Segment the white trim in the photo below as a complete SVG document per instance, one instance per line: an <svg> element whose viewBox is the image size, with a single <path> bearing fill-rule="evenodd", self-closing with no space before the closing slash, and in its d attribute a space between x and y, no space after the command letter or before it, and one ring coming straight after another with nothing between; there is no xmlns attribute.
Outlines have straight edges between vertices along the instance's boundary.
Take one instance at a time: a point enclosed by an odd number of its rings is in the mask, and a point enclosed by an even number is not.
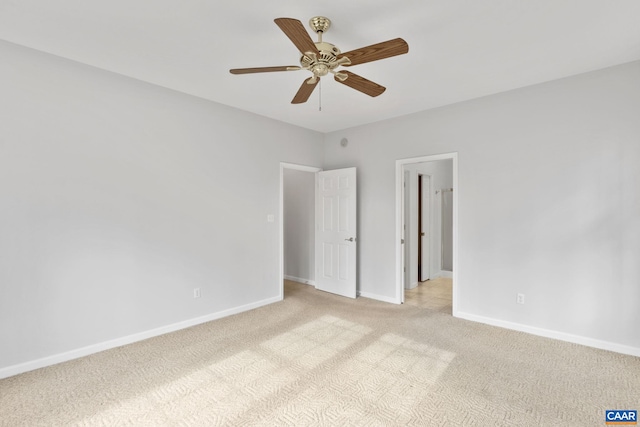
<svg viewBox="0 0 640 427"><path fill-rule="evenodd" d="M316 172L322 171L322 169L318 167L309 166L290 163L282 162L280 162L281 169L292 169L302 171L315 173Z"/></svg>
<svg viewBox="0 0 640 427"><path fill-rule="evenodd" d="M458 152L432 155L396 160L396 241L395 245L396 251L396 294L393 302L400 305L404 300L403 271L403 252L401 241L403 236L402 232L403 216L402 218L403 176L404 165L417 163L451 159L453 164L453 187L455 190L453 194L453 279L452 314L456 316L459 298L458 293L458 273L459 269L458 258L459 237L458 228L458 197L459 193L458 174Z"/></svg>
<svg viewBox="0 0 640 427"><path fill-rule="evenodd" d="M410 284L408 288L405 288L405 290L409 289L413 289L417 287L418 286L420 282L415 282L411 284Z"/></svg>
<svg viewBox="0 0 640 427"><path fill-rule="evenodd" d="M404 214L404 195L405 191L404 186L404 170L399 160L396 160L396 239L395 243L396 251L396 294L393 302L396 304L402 304L404 299L404 278L406 274L405 267L406 269L403 246L404 232L403 228Z"/></svg>
<svg viewBox="0 0 640 427"><path fill-rule="evenodd" d="M267 299L244 305L184 321L146 331L111 340L91 345L66 352L23 363L10 366L0 369L0 379L6 378L26 372L45 367L68 361L100 352L180 330L204 323L247 311L270 304L281 301L282 297L274 297Z"/></svg>
<svg viewBox="0 0 640 427"><path fill-rule="evenodd" d="M361 297L372 299L388 303L392 303L395 304L396 302L395 298L391 297L383 296L366 292L358 292L358 296Z"/></svg>
<svg viewBox="0 0 640 427"><path fill-rule="evenodd" d="M279 258L279 272L278 276L279 300L283 300L284 296L284 227L284 169L292 169L301 171L310 172L315 174L315 181L314 188L317 188L317 172L323 171L321 168L296 164L283 162L280 162L279 187Z"/></svg>
<svg viewBox="0 0 640 427"><path fill-rule="evenodd" d="M433 178L431 174L425 173L417 172L418 181L422 177L428 177L429 187L427 190L428 198L426 209L424 205L423 194L420 195L418 201L422 200L422 205L419 209L424 213L425 209L427 212L427 219L426 230L428 230L427 258L428 264L426 278L420 277L420 274L418 274L417 282L428 280L432 278L432 259L433 255L432 251L433 221L432 209L434 201L433 198L434 193L433 190ZM421 235L417 237L421 240ZM424 267L420 269L424 272ZM422 260L418 261L422 264ZM424 224L422 229L425 229ZM421 222L421 219L417 220Z"/></svg>
<svg viewBox="0 0 640 427"><path fill-rule="evenodd" d="M610 342L562 332L555 331L497 319L472 314L458 311L455 316L459 318L498 327L528 333L534 335L582 345L595 348L640 357L640 348L628 346Z"/></svg>
<svg viewBox="0 0 640 427"><path fill-rule="evenodd" d="M441 270L434 274L434 278L453 278L453 271Z"/></svg>
<svg viewBox="0 0 640 427"><path fill-rule="evenodd" d="M315 282L314 280L306 279L288 275L284 275L284 279L304 284L310 285L315 287Z"/></svg>

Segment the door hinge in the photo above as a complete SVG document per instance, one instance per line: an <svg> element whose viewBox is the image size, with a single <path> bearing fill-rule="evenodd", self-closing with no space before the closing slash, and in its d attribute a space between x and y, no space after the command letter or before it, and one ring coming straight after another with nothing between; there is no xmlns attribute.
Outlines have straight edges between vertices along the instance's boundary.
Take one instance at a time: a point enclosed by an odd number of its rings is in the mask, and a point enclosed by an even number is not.
<svg viewBox="0 0 640 427"><path fill-rule="evenodd" d="M405 242L405 240L403 239L401 239L401 244L404 244Z"/></svg>

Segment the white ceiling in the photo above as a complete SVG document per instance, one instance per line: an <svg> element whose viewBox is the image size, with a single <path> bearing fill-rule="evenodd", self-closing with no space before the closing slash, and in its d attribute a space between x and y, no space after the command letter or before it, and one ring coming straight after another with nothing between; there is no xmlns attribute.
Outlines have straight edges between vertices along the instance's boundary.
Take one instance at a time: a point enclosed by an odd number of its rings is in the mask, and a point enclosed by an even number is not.
<svg viewBox="0 0 640 427"><path fill-rule="evenodd" d="M422 0L312 1L292 0L253 1L227 0L121 0L99 1L75 0L0 0L0 39L19 44L172 89L321 132L329 132L640 59L640 0ZM408 54L354 67L349 70L387 87L387 91L374 99L325 77L306 105L291 105L290 101L309 72L303 71L244 75L230 75L228 69L261 66L298 65L299 55L296 48L273 22L276 17L298 18L307 27L308 18L319 15L329 17L333 24L323 39L346 51L398 37L404 38L410 46ZM322 112L318 107L321 92Z"/></svg>

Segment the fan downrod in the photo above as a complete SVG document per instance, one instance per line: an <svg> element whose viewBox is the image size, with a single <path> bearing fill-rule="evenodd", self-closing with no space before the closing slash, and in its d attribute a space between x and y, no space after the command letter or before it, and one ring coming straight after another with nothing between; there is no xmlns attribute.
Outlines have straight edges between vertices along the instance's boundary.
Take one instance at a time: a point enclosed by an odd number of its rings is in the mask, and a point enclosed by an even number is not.
<svg viewBox="0 0 640 427"><path fill-rule="evenodd" d="M318 40L315 44L319 54L311 53L307 53L302 55L300 60L301 68L311 71L313 75L312 79L307 83L315 84L318 78L325 76L330 73L334 74L338 78L342 81L346 80L347 74L336 72L335 69L341 65L346 65L351 62L346 58L339 59L337 58L341 53L340 49L336 46L330 43L322 41L322 34L330 28L331 22L327 17L317 16L310 19L309 24L318 36Z"/></svg>

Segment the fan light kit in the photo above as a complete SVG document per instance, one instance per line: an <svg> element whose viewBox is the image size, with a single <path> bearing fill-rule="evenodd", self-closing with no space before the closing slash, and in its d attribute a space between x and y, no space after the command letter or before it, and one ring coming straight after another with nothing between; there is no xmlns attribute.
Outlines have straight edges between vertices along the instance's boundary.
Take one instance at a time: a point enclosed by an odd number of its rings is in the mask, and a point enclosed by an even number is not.
<svg viewBox="0 0 640 427"><path fill-rule="evenodd" d="M408 45L403 39L399 38L361 48L344 53L335 45L323 41L322 36L330 28L331 22L327 17L318 16L310 19L309 24L318 36L318 41L314 42L299 20L291 18L278 18L274 21L293 43L301 53L300 66L285 66L231 69L231 74L245 74L271 72L307 70L311 72L312 76L306 79L292 100L293 104L303 103L307 101L321 78L331 73L336 81L368 95L374 97L383 93L386 88L349 71L336 70L339 66L348 67L408 53Z"/></svg>

